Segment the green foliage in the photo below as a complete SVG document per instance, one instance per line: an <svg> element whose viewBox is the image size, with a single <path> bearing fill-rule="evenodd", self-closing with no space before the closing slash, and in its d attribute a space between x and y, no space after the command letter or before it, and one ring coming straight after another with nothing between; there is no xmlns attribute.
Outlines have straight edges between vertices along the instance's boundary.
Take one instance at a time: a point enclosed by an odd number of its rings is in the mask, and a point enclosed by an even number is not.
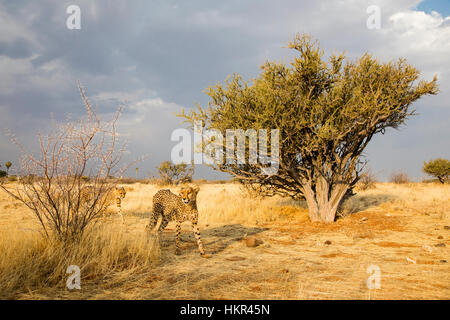
<svg viewBox="0 0 450 320"><path fill-rule="evenodd" d="M450 171L450 161L446 159L440 158L436 158L438 159L431 160L428 162L424 162L423 169L422 167L423 172L438 179L441 183L444 183L449 181Z"/></svg>
<svg viewBox="0 0 450 320"><path fill-rule="evenodd" d="M415 114L410 105L422 96L438 93L436 76L431 82L419 81L419 71L402 59L394 62L382 63L367 53L355 61L348 61L343 54L332 55L327 62L323 58L324 53L308 35L297 35L288 46L298 53L290 65L274 62L267 62L262 67L262 73L251 81L246 81L238 74L206 90L210 100L207 108L200 107L186 114L183 110L180 116L193 125L195 121L202 120L207 129L217 129L225 136L226 129L280 129L280 168L277 174L268 177L260 173L262 165L240 165L225 163L212 165L215 169L230 173L244 181L266 185L270 193L277 193L297 198L307 197L311 220L333 221L337 209L345 195L349 194L359 178L362 152L375 134L384 133L387 128L398 128L410 116Z"/></svg>
<svg viewBox="0 0 450 320"><path fill-rule="evenodd" d="M160 184L165 185L177 184L181 183L192 182L192 176L194 172L193 166L188 167L188 165L184 163L178 164L174 164L170 161L163 161L158 168L158 172L160 179Z"/></svg>
<svg viewBox="0 0 450 320"><path fill-rule="evenodd" d="M9 174L9 170L12 165L13 164L9 161L5 163L6 171L7 176Z"/></svg>
<svg viewBox="0 0 450 320"><path fill-rule="evenodd" d="M2 170L0 170L0 179L2 177L6 177L7 176L7 172Z"/></svg>

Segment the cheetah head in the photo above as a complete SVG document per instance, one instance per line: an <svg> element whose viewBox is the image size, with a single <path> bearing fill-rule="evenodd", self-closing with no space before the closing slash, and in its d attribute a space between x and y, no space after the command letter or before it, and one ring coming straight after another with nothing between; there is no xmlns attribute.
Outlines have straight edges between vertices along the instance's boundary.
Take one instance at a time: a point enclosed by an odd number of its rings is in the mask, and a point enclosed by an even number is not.
<svg viewBox="0 0 450 320"><path fill-rule="evenodd" d="M115 188L117 193L119 196L119 197L123 199L125 197L126 193L126 192L124 187L117 187Z"/></svg>
<svg viewBox="0 0 450 320"><path fill-rule="evenodd" d="M188 204L194 202L195 202L197 194L199 190L199 186L196 185L192 186L182 187L179 194L184 204Z"/></svg>

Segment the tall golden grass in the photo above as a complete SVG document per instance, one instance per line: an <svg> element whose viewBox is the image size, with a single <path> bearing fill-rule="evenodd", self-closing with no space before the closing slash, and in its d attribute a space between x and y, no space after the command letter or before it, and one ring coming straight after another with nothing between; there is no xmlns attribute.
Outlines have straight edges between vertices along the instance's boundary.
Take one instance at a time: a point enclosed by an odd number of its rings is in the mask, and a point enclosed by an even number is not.
<svg viewBox="0 0 450 320"><path fill-rule="evenodd" d="M35 289L55 288L64 290L68 276L67 271L68 266L75 265L79 267L82 281L87 280L98 282L103 289L121 284L125 281L129 282L144 276L159 259L159 248L157 243L142 233L130 235L124 232L121 228L109 223L108 225L97 225L90 228L80 242L70 243L47 239L36 232L20 230L0 233L0 297L4 299L18 298L25 293L32 293Z"/></svg>

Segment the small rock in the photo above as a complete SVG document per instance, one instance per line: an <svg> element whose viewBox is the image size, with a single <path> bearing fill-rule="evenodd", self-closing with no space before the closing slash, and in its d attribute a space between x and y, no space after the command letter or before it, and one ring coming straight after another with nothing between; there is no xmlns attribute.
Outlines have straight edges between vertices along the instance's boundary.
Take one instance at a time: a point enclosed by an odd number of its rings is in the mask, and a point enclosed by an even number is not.
<svg viewBox="0 0 450 320"><path fill-rule="evenodd" d="M447 260L440 260L441 263L447 263Z"/></svg>
<svg viewBox="0 0 450 320"><path fill-rule="evenodd" d="M282 273L289 273L289 270L287 269L282 269Z"/></svg>
<svg viewBox="0 0 450 320"><path fill-rule="evenodd" d="M439 243L434 246L436 247L446 247L446 244L444 243Z"/></svg>
<svg viewBox="0 0 450 320"><path fill-rule="evenodd" d="M450 230L450 226L444 226L445 231L446 230Z"/></svg>
<svg viewBox="0 0 450 320"><path fill-rule="evenodd" d="M422 248L423 249L428 252L431 253L432 253L432 248L431 247L427 245L423 245Z"/></svg>
<svg viewBox="0 0 450 320"><path fill-rule="evenodd" d="M443 236L438 236L437 239L443 239Z"/></svg>
<svg viewBox="0 0 450 320"><path fill-rule="evenodd" d="M324 243L324 244L329 245L331 245L332 242L330 240L326 240Z"/></svg>
<svg viewBox="0 0 450 320"><path fill-rule="evenodd" d="M416 264L416 261L408 257L406 257L406 261L411 263Z"/></svg>
<svg viewBox="0 0 450 320"><path fill-rule="evenodd" d="M262 241L258 239L257 239L254 237L250 237L246 239L245 242L248 248L249 247L256 247L261 244L262 244Z"/></svg>

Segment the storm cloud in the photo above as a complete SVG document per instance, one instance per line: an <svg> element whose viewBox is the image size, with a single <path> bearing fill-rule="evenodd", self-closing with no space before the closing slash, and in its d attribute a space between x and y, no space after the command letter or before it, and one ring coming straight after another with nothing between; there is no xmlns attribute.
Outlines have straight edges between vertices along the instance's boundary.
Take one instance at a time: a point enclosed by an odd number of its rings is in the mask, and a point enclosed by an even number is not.
<svg viewBox="0 0 450 320"><path fill-rule="evenodd" d="M61 121L69 114L78 115L84 112L76 81L81 82L101 114L107 116L124 101L126 105L120 128L123 135L129 139L130 159L146 153L151 157L140 165L141 177L153 171L159 162L169 159L172 146L170 135L173 130L185 126L174 114L184 108L191 109L196 101L205 106L208 101L203 89L237 72L248 78L257 76L260 65L269 60L289 61L294 53L284 47L297 32L307 32L317 39L328 54L344 51L351 60L368 51L383 61L404 57L422 72L423 78L430 80L437 73L440 87L439 95L421 99L414 106L419 115L410 119L407 126L397 130L388 130L385 135L375 137L365 154L373 170L382 178L386 178L392 170L403 169L416 179L423 177L420 171L423 161L435 157L450 157L450 105L450 17L446 17L448 11L427 1L289 1L248 0L212 1L139 0L133 1L5 1L0 4L0 161L15 161L19 153L4 133L5 128L11 129L24 144L33 147L36 132L48 126L51 112ZM66 27L67 7L74 4L81 8L81 30L70 30ZM378 5L381 10L381 29L370 29L366 27L368 5ZM196 178L220 176L205 168L198 168Z"/></svg>

